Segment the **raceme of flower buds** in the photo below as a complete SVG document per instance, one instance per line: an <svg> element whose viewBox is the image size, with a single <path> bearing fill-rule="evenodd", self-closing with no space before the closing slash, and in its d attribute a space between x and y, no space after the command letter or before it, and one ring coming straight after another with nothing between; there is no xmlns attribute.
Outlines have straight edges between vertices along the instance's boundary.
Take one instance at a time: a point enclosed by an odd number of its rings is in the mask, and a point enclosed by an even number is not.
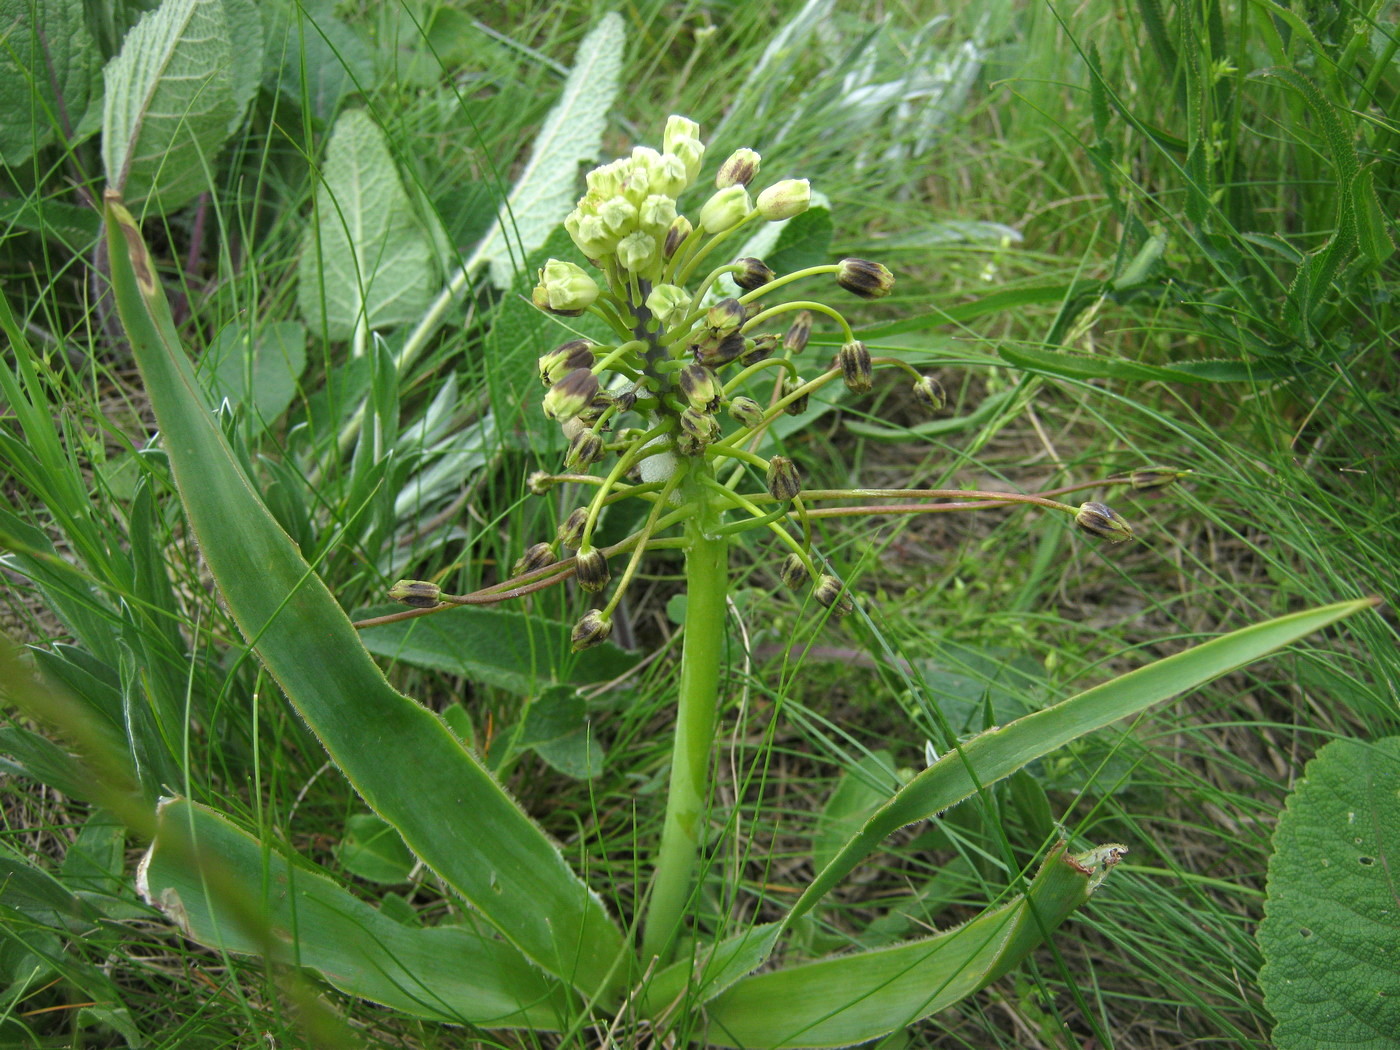
<svg viewBox="0 0 1400 1050"><path fill-rule="evenodd" d="M1113 543L1120 543L1133 538L1133 531L1126 521L1108 506L1100 502L1086 502L1080 506L1075 518L1076 524L1085 531Z"/></svg>
<svg viewBox="0 0 1400 1050"><path fill-rule="evenodd" d="M766 483L769 494L780 502L788 502L795 498L801 490L800 476L793 461L785 456L775 455L770 458L767 470Z"/></svg>
<svg viewBox="0 0 1400 1050"><path fill-rule="evenodd" d="M881 264L867 260L852 258L847 258L840 261L836 275L837 281L840 286L864 299L879 299L889 294L894 284L894 278L890 271Z"/></svg>
<svg viewBox="0 0 1400 1050"><path fill-rule="evenodd" d="M758 174L761 159L758 153L748 148L741 148L729 156L719 168L716 177L716 189L723 189L735 185L747 187Z"/></svg>
<svg viewBox="0 0 1400 1050"><path fill-rule="evenodd" d="M400 580L390 588L388 594L391 599L414 608L435 608L440 602L441 588L437 585L429 582L412 580Z"/></svg>
<svg viewBox="0 0 1400 1050"><path fill-rule="evenodd" d="M781 181L765 189L759 194L755 206L760 216L767 221L779 221L791 218L807 210L810 204L811 195L809 181L805 179L790 179Z"/></svg>
<svg viewBox="0 0 1400 1050"><path fill-rule="evenodd" d="M596 592L604 590L612 578L604 555L596 547L578 550L575 560L575 576L580 585L587 591Z"/></svg>
<svg viewBox="0 0 1400 1050"><path fill-rule="evenodd" d="M870 391L873 385L871 356L865 342L853 341L842 345L838 357L846 387L854 393L864 393Z"/></svg>
<svg viewBox="0 0 1400 1050"><path fill-rule="evenodd" d="M607 640L612 631L612 621L599 610L594 609L585 614L571 630L571 648L577 652L596 646Z"/></svg>
<svg viewBox="0 0 1400 1050"><path fill-rule="evenodd" d="M523 556L516 561L512 569L512 576L518 576L523 575L551 565L557 560L552 545L545 543L536 543L526 550Z"/></svg>

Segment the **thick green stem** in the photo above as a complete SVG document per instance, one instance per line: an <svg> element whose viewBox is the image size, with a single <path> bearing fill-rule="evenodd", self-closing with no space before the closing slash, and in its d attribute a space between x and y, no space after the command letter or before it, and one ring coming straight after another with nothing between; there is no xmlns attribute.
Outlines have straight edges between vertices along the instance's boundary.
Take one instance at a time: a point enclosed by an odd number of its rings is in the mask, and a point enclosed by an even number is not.
<svg viewBox="0 0 1400 1050"><path fill-rule="evenodd" d="M718 708L718 692L726 615L728 538L716 535L719 511L699 477L686 478L686 497L699 511L686 522L686 566L687 598L677 716L665 820L643 935L642 957L645 962L656 956L664 966L672 953L690 895L708 799L708 776ZM709 463L691 469L713 475Z"/></svg>

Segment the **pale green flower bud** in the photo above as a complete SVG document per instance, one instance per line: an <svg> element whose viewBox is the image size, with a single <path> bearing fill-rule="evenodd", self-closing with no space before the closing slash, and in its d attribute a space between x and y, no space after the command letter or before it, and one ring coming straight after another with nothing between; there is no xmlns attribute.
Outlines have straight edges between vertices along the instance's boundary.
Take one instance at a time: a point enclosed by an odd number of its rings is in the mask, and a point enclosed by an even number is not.
<svg viewBox="0 0 1400 1050"><path fill-rule="evenodd" d="M512 569L512 576L521 576L553 564L557 559L552 546L547 543L537 543L530 547L515 563Z"/></svg>
<svg viewBox="0 0 1400 1050"><path fill-rule="evenodd" d="M576 653L601 644L608 639L612 631L612 620L604 616L600 610L594 609L585 614L571 630L571 647Z"/></svg>
<svg viewBox="0 0 1400 1050"><path fill-rule="evenodd" d="M789 502L797 496L801 489L800 477L793 461L787 457L776 455L769 459L766 477L766 484L769 494L781 502Z"/></svg>
<svg viewBox="0 0 1400 1050"><path fill-rule="evenodd" d="M429 582L410 580L400 580L391 587L388 593L390 599L415 608L433 608L439 604L441 589L438 585Z"/></svg>
<svg viewBox="0 0 1400 1050"><path fill-rule="evenodd" d="M590 194L605 199L618 195L622 192L624 178L631 165L624 159L619 159L592 169L586 176L586 185Z"/></svg>
<svg viewBox="0 0 1400 1050"><path fill-rule="evenodd" d="M636 231L621 239L618 244L616 252L618 261L624 269L643 275L650 273L659 261L658 245L655 238L640 231Z"/></svg>
<svg viewBox="0 0 1400 1050"><path fill-rule="evenodd" d="M689 174L686 162L679 156L669 152L661 155L660 163L650 172L649 188L652 193L676 198L688 187L693 179L693 175Z"/></svg>
<svg viewBox="0 0 1400 1050"><path fill-rule="evenodd" d="M668 260L672 258L693 231L692 223L684 216L677 216L666 233L663 245L663 255Z"/></svg>
<svg viewBox="0 0 1400 1050"><path fill-rule="evenodd" d="M557 532L557 542L570 549L578 549L581 544L584 531L587 520L587 508L580 507L575 509L560 525Z"/></svg>
<svg viewBox="0 0 1400 1050"><path fill-rule="evenodd" d="M572 340L539 357L538 362L540 379L546 387L551 387L571 371L582 368L591 368L595 361L592 343L587 340Z"/></svg>
<svg viewBox="0 0 1400 1050"><path fill-rule="evenodd" d="M758 173L761 161L760 154L746 147L737 150L724 161L717 172L715 184L717 189L723 189L733 185L748 186Z"/></svg>
<svg viewBox="0 0 1400 1050"><path fill-rule="evenodd" d="M738 329L744 322L746 315L745 306L733 297L722 300L707 309L705 320L706 328L712 337L719 339Z"/></svg>
<svg viewBox="0 0 1400 1050"><path fill-rule="evenodd" d="M695 179L699 173L702 163L705 148L702 142L697 138L679 139L667 152L676 156L681 163L685 174L685 185L689 186Z"/></svg>
<svg viewBox="0 0 1400 1050"><path fill-rule="evenodd" d="M562 423L576 416L591 404L599 389L597 377L587 368L579 368L570 372L546 393L543 400L543 408L546 416Z"/></svg>
<svg viewBox="0 0 1400 1050"><path fill-rule="evenodd" d="M712 371L701 364L691 364L681 370L677 377L677 384L691 407L703 412L713 412L718 409L721 390L720 384Z"/></svg>
<svg viewBox="0 0 1400 1050"><path fill-rule="evenodd" d="M813 328L813 313L807 309L798 312L791 326L784 337L783 344L785 350L793 354L800 354L807 346Z"/></svg>
<svg viewBox="0 0 1400 1050"><path fill-rule="evenodd" d="M752 428L761 425L766 417L765 413L757 401L747 396L737 396L729 402L729 412L732 417L743 426Z"/></svg>
<svg viewBox="0 0 1400 1050"><path fill-rule="evenodd" d="M835 616L844 617L853 611L853 602L842 584L835 577L828 575L823 575L818 581L814 590L814 596L819 603L832 611Z"/></svg>
<svg viewBox="0 0 1400 1050"><path fill-rule="evenodd" d="M536 307L565 316L577 316L596 300L599 294L598 285L588 273L575 264L551 258L539 272L539 281L532 294L532 301Z"/></svg>
<svg viewBox="0 0 1400 1050"><path fill-rule="evenodd" d="M735 185L716 191L702 207L699 216L701 226L707 233L714 234L723 232L734 227L748 215L751 209L748 193L744 186Z"/></svg>
<svg viewBox="0 0 1400 1050"><path fill-rule="evenodd" d="M1113 543L1120 543L1134 538L1131 526L1107 505L1100 502L1087 502L1082 504L1075 518L1076 524L1085 531Z"/></svg>
<svg viewBox="0 0 1400 1050"><path fill-rule="evenodd" d="M941 383L931 375L923 375L913 384L913 394L916 401L927 411L931 414L942 410L947 402L947 395Z"/></svg>
<svg viewBox="0 0 1400 1050"><path fill-rule="evenodd" d="M852 258L847 258L840 261L836 276L838 284L842 287L864 299L879 299L889 294L894 284L894 278L891 272L881 264L867 260Z"/></svg>
<svg viewBox="0 0 1400 1050"><path fill-rule="evenodd" d="M575 561L575 576L579 583L585 590L596 593L606 588L611 579L610 571L606 559L600 550L590 548L578 550Z"/></svg>
<svg viewBox="0 0 1400 1050"><path fill-rule="evenodd" d="M639 145L633 148L631 156L631 167L624 193L638 204L649 193L653 174L662 166L662 154L653 148Z"/></svg>
<svg viewBox="0 0 1400 1050"><path fill-rule="evenodd" d="M871 390L873 385L871 356L866 345L861 340L842 344L838 357L846 387L854 393L865 393Z"/></svg>
<svg viewBox="0 0 1400 1050"><path fill-rule="evenodd" d="M736 285L746 291L756 290L774 279L774 273L762 260L754 258L742 258L735 261L742 269L731 275Z"/></svg>
<svg viewBox="0 0 1400 1050"><path fill-rule="evenodd" d="M758 197L756 206L762 218L768 221L778 221L788 219L800 214L808 209L811 197L809 181L805 179L799 180L790 179L781 181L763 190Z"/></svg>
<svg viewBox="0 0 1400 1050"><path fill-rule="evenodd" d="M575 244L583 255L592 260L600 260L612 252L616 243L616 236L609 231L601 218L596 214L585 214L576 210L565 219L565 226Z"/></svg>
<svg viewBox="0 0 1400 1050"><path fill-rule="evenodd" d="M644 201L638 212L638 222L642 230L659 240L663 239L677 217L675 200L671 197L658 194L651 194Z"/></svg>
<svg viewBox="0 0 1400 1050"><path fill-rule="evenodd" d="M637 228L638 208L624 196L615 196L602 203L598 209L598 215L609 233L616 237L623 237Z"/></svg>
<svg viewBox="0 0 1400 1050"><path fill-rule="evenodd" d="M663 133L663 152L674 152L676 143L682 140L694 139L699 141L700 135L700 125L694 121L679 115L672 115L667 118Z"/></svg>
<svg viewBox="0 0 1400 1050"><path fill-rule="evenodd" d="M657 284L646 297L646 306L663 325L669 326L683 320L690 309L692 302L691 296L684 288L670 284Z"/></svg>

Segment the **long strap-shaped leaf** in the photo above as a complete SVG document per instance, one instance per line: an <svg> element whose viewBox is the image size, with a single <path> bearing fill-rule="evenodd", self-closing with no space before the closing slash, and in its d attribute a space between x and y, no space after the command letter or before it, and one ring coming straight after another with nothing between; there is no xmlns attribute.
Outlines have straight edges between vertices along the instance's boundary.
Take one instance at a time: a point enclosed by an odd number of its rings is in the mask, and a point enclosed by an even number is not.
<svg viewBox="0 0 1400 1050"><path fill-rule="evenodd" d="M822 871L794 905L788 922L805 912L898 828L934 815L1073 740L1249 664L1339 620L1376 605L1379 599L1367 598L1320 607L1240 629L1128 673L1005 726L986 731L926 768L878 810Z"/></svg>
<svg viewBox="0 0 1400 1050"><path fill-rule="evenodd" d="M356 898L310 864L274 848L265 853L261 843L209 809L183 799L171 799L160 805L156 838L141 866L138 885L148 902L165 909L192 939L224 951L253 955L264 950L267 942L244 928L248 910L213 892L187 858L217 856L224 889L237 885L261 902L275 942L287 942L286 962L316 970L341 991L423 1017L495 1028L515 1026L550 1029L559 1027L568 1014L561 985L545 977L509 944L461 926L426 928L405 926Z"/></svg>
<svg viewBox="0 0 1400 1050"><path fill-rule="evenodd" d="M621 935L600 901L569 868L559 851L437 716L393 689L364 648L339 605L253 491L200 396L137 225L116 194L108 190L105 213L117 305L158 420L190 524L233 616L290 700L367 803L396 828L418 856L473 905L526 957L589 995L606 993L610 973L623 948Z"/></svg>
<svg viewBox="0 0 1400 1050"><path fill-rule="evenodd" d="M1108 847L1074 858L1065 856L1062 845L1051 852L1024 897L980 915L962 926L918 941L784 969L743 979L708 1005L707 1045L767 1048L846 1046L866 1041L944 1009L1008 971L1085 900L1121 854L1121 847Z"/></svg>

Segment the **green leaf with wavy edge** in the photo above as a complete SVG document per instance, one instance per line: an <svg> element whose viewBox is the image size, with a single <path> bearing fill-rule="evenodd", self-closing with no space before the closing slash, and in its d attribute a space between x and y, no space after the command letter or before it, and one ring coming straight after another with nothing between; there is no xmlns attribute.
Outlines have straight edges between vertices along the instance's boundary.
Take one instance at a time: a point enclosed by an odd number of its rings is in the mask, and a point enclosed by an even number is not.
<svg viewBox="0 0 1400 1050"><path fill-rule="evenodd" d="M1048 856L1023 897L983 913L963 925L920 940L777 970L743 979L707 1004L707 1045L763 1048L836 1047L865 1042L946 1008L1009 971L1092 893L1123 852L1122 846L1106 846L1075 857L1066 857L1062 843Z"/></svg>
<svg viewBox="0 0 1400 1050"><path fill-rule="evenodd" d="M335 340L349 340L361 321L369 331L417 319L429 305L434 281L431 244L406 195L383 132L364 109L344 111L332 130L316 198L316 221L308 227L297 270L299 310L309 326Z"/></svg>
<svg viewBox="0 0 1400 1050"><path fill-rule="evenodd" d="M147 199L154 210L167 211L182 205L209 187L212 159L238 126L259 84L263 26L251 0L166 0L157 8L146 13L128 33L119 52L104 68L105 92L102 128L102 153L107 183L121 189L128 200Z"/></svg>
<svg viewBox="0 0 1400 1050"><path fill-rule="evenodd" d="M1324 746L1308 765L1289 798L1273 837L1274 852L1269 863L1265 916L1256 935L1266 962L1259 976L1266 1005L1278 1020L1272 1037L1279 1050L1393 1050L1400 1045L1400 946L1396 879L1400 864L1400 736L1373 742L1339 739Z"/></svg>
<svg viewBox="0 0 1400 1050"><path fill-rule="evenodd" d="M609 1001L613 967L623 949L622 936L599 901L570 868L556 847L437 716L390 687L337 602L258 498L205 403L170 319L169 308L134 219L109 190L105 211L116 301L159 424L190 525L230 611L270 673L369 806L397 828L411 849L522 952L545 970Z"/></svg>
<svg viewBox="0 0 1400 1050"><path fill-rule="evenodd" d="M979 734L922 771L871 818L797 900L788 921L810 910L821 897L899 828L934 815L1077 738L1198 687L1222 675L1249 664L1320 629L1378 604L1378 599L1368 598L1337 603L1245 627L1115 678L1050 707Z"/></svg>
<svg viewBox="0 0 1400 1050"><path fill-rule="evenodd" d="M53 140L56 129L68 128L70 132L85 112L100 57L86 26L83 0L0 0L0 162L10 166L20 165ZM10 207L27 202L4 202Z"/></svg>
<svg viewBox="0 0 1400 1050"><path fill-rule="evenodd" d="M598 160L608 115L618 92L625 44L624 23L619 13L609 13L581 40L574 63L555 106L551 109L533 144L531 156L494 223L473 252L473 259L488 262L492 281L499 287L507 287L523 262L567 216L577 199L578 165Z"/></svg>
<svg viewBox="0 0 1400 1050"><path fill-rule="evenodd" d="M210 809L183 799L167 799L160 805L156 837L138 869L138 888L145 900L170 916L187 936L212 948L238 954L261 954L270 939L284 948L281 961L314 970L341 991L421 1017L498 1028L526 1026L552 1030L568 1013L562 986L548 980L511 946L465 926L418 928L407 926L352 896L319 868L279 847L268 847ZM223 889L245 887L247 898L238 909L221 893L211 893L202 872L185 860L189 855L218 857ZM266 929L248 930L249 914L265 919Z"/></svg>

